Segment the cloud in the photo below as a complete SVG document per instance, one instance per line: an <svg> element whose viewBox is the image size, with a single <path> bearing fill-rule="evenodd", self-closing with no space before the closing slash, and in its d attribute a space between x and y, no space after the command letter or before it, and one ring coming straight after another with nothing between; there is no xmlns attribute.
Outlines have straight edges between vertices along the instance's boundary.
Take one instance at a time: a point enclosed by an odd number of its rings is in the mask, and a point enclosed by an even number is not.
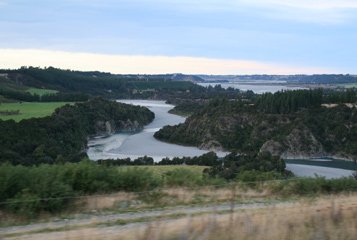
<svg viewBox="0 0 357 240"><path fill-rule="evenodd" d="M87 71L92 70L106 71L114 73L150 74L163 73L167 73L208 74L302 74L325 73L329 73L332 71L319 68L289 66L282 64L267 63L263 62L247 60L221 59L179 56L178 57L158 56L145 56L113 55L86 53L78 53L58 51L31 49L0 49L0 68L18 68L22 66L34 66L45 67L52 66L66 69L83 70Z"/></svg>
<svg viewBox="0 0 357 240"><path fill-rule="evenodd" d="M252 6L259 8L266 9L267 11L262 13L271 18L292 20L302 22L308 22L326 24L339 24L347 22L356 17L357 1L353 0L238 0L248 6Z"/></svg>
<svg viewBox="0 0 357 240"><path fill-rule="evenodd" d="M172 0L168 1L164 0L131 0L130 2L140 3L150 5L155 4L158 6L165 6L178 11L195 12L208 12L212 13L219 12L237 12L235 13L249 12L254 15L256 14L275 19L285 19L303 22L326 23L342 23L347 21L356 16L356 13L351 13L357 10L357 0L207 0L203 1L187 0Z"/></svg>
<svg viewBox="0 0 357 240"><path fill-rule="evenodd" d="M266 4L271 4L279 6L283 6L293 8L307 9L314 10L327 10L348 9L357 9L357 1L353 0L297 0L299 1L293 0L249 0L254 2L258 2L261 4L265 3Z"/></svg>

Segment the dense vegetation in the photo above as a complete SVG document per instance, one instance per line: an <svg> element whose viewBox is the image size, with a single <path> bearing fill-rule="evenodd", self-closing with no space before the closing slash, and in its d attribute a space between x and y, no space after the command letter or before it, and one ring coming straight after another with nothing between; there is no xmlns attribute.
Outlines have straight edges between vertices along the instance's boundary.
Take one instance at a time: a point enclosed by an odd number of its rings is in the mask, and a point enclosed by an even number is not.
<svg viewBox="0 0 357 240"><path fill-rule="evenodd" d="M266 113L270 113L279 114L295 112L302 109L307 108L319 107L322 104L328 104L333 103L337 104L346 103L357 103L357 89L349 89L345 91L335 91L318 89L316 90L307 90L285 91L274 93L266 93L261 96L257 97L256 105L259 111Z"/></svg>
<svg viewBox="0 0 357 240"><path fill-rule="evenodd" d="M200 156L190 157L186 157L178 158L180 157L175 157L171 159L165 158L157 162L154 162L153 158L148 156L140 157L136 159L132 160L130 158L122 159L106 159L98 160L97 163L101 165L112 166L134 166L147 165L145 166L154 165L184 165L207 166L213 166L221 164L222 160L218 158L214 152L209 152Z"/></svg>
<svg viewBox="0 0 357 240"><path fill-rule="evenodd" d="M212 177L220 177L226 179L234 179L238 177L245 172L249 171L252 178L255 174L251 171L257 171L258 173L262 173L266 172L275 173L277 177L280 173L280 177L289 174L284 171L286 166L284 161L280 158L276 156L272 156L269 152L262 152L264 153L253 155L254 154L246 155L241 155L236 153L232 153L228 155L223 159L221 164L217 164L210 168L205 171Z"/></svg>
<svg viewBox="0 0 357 240"><path fill-rule="evenodd" d="M323 96L320 90L311 91L301 90L262 95L256 100L256 104L251 104L238 100L230 101L226 99L219 99L213 100L203 108L187 119L185 123L174 126L167 126L155 133L155 137L161 140L186 145L192 145L204 148L222 148L227 150L247 153L260 151L270 151L273 155L288 156L314 156L335 155L350 158L357 158L357 108L352 105L348 106L341 104L330 108L320 106L331 95ZM343 97L347 94L343 92L339 96ZM354 91L354 98L357 92Z"/></svg>
<svg viewBox="0 0 357 240"><path fill-rule="evenodd" d="M58 109L49 117L22 120L18 123L12 120L4 121L0 120L0 162L10 162L16 164L23 164L27 165L43 163L51 163L71 161L78 161L84 153L87 143L88 136L99 134L106 134L121 130L136 131L153 120L154 114L146 108L137 106L128 105L102 99L94 99L90 101L73 105L67 105Z"/></svg>
<svg viewBox="0 0 357 240"><path fill-rule="evenodd" d="M222 158L218 158L214 152L209 152L200 156L192 157L175 157L171 159L165 158L160 161L155 163L151 157L144 156L133 160L129 158L125 159L110 159L97 161L98 164L108 166L148 166L152 165L159 166L171 165L206 166L211 168L205 169L204 174L213 178L220 178L228 180L237 179L246 179L246 173L250 172L250 180L263 175L269 176L273 179L278 178L284 178L290 176L290 172L285 170L285 162L280 158L276 156L272 156L269 152L264 152L257 154L242 155L235 153L231 153ZM268 172L268 175L264 174Z"/></svg>
<svg viewBox="0 0 357 240"><path fill-rule="evenodd" d="M11 212L21 215L36 217L40 212L59 212L75 206L76 201L83 195L110 193L120 191L136 192L151 201L159 201L159 197L165 197L158 190L163 187L175 187L179 186L198 187L206 185L228 185L222 178L239 180L246 183L242 186L252 187L257 186L251 181L264 181L274 179L281 179L284 166L283 162L270 156L261 156L259 162L253 161L249 158L235 155L231 155L224 163L223 167L218 166L205 170L205 174L192 172L188 169L178 168L170 170L160 177L148 168L142 167L118 167L99 165L91 161L83 161L79 163L71 163L50 165L44 164L29 167L18 165L0 164L0 210ZM322 193L357 192L357 181L352 178L329 180L322 178L315 179L298 179L268 182L264 185L264 189L269 189L277 195L301 195ZM150 191L155 189L158 191Z"/></svg>
<svg viewBox="0 0 357 240"><path fill-rule="evenodd" d="M23 214L33 214L42 211L47 211L52 212L62 210L69 202L73 201L73 197L85 194L102 193L124 190L129 191L136 191L152 189L160 184L160 179L151 172L146 169L142 169L129 168L121 169L99 166L93 162L87 161L75 164L71 163L64 164L50 165L45 164L37 166L27 167L19 165L15 166L7 164L0 165L0 203L6 202L6 204L1 204L0 208L9 210L16 213Z"/></svg>

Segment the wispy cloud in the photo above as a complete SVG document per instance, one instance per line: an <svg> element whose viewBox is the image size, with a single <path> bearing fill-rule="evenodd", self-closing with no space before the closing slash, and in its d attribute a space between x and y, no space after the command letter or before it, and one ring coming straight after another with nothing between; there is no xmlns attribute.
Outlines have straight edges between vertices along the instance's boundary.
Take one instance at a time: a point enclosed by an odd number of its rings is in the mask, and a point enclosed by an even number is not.
<svg viewBox="0 0 357 240"><path fill-rule="evenodd" d="M177 56L179 57L157 56L112 55L85 53L78 53L57 51L30 49L0 49L0 64L1 68L18 68L22 66L36 66L45 67L52 66L67 69L108 71L114 73L154 74L159 73L176 73L178 72L190 74L198 74L202 73L209 74L301 74L328 73L333 71L320 68L290 66L282 64L278 64L255 61L236 59L238 60Z"/></svg>
<svg viewBox="0 0 357 240"><path fill-rule="evenodd" d="M204 2L191 0L172 0L168 1L164 0L132 0L131 2L143 3L144 4L157 3L163 6L170 6L175 9L184 11L197 12L201 11L212 12L219 12L223 11L238 12L242 11L242 9L253 12L257 9L261 9L263 11L256 11L259 13L270 18L281 19L285 19L303 22L328 23L343 23L356 16L355 10L357 10L357 0L205 0Z"/></svg>
<svg viewBox="0 0 357 240"><path fill-rule="evenodd" d="M261 4L271 4L283 6L293 8L307 9L316 10L327 10L348 9L356 9L357 7L357 1L353 0L297 0L250 0L250 2L258 2Z"/></svg>
<svg viewBox="0 0 357 240"><path fill-rule="evenodd" d="M353 0L298 0L300 1L292 0L240 0L248 5L253 5L257 7L266 8L270 10L266 15L279 19L288 19L297 21L310 22L321 23L338 24L346 22L351 19L355 18L356 14L357 6L357 1Z"/></svg>

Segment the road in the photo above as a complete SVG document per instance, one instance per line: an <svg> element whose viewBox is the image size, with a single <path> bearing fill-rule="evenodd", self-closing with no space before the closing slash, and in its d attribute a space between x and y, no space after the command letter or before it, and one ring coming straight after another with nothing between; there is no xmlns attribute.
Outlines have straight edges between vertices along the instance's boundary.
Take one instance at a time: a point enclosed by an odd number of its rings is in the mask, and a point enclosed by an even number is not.
<svg viewBox="0 0 357 240"><path fill-rule="evenodd" d="M164 218L162 219L168 218L164 221L179 217L185 217L199 214L224 212L232 210L232 205L235 211L247 209L257 209L278 204L288 205L293 203L287 202L262 202L260 203L239 204L225 203L219 205L197 206L184 206L165 209L161 209L127 213L105 214L90 214L77 216L75 219L65 219L44 223L39 223L21 226L6 227L0 228L0 239L61 239L65 239L69 232L75 232L84 228L95 228L96 232L102 232L106 234L111 232L115 232L133 227L138 227L138 225L145 225L153 219ZM128 224L110 226L110 224L118 221L122 222L128 222Z"/></svg>

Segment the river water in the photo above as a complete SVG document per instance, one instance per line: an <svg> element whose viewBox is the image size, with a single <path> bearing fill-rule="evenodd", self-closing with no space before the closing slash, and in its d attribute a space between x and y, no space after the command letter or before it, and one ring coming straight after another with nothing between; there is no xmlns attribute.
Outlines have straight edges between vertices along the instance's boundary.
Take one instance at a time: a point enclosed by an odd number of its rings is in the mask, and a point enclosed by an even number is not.
<svg viewBox="0 0 357 240"><path fill-rule="evenodd" d="M281 84L265 84L267 85L259 84L254 84L254 80L252 83L241 83L237 82L221 83L199 83L197 84L206 87L211 86L213 87L217 85L221 85L221 87L226 89L230 87L232 88L239 89L243 91L251 90L255 93L260 94L268 92L274 93L278 91L285 90L294 90L305 89L307 88L289 86Z"/></svg>
<svg viewBox="0 0 357 240"><path fill-rule="evenodd" d="M164 126L169 125L174 125L185 122L185 118L167 112L175 106L167 104L163 101L139 100L117 100L124 103L148 107L151 111L155 113L155 119L149 124L145 126L143 130L137 133L118 133L108 137L100 137L89 140L87 154L91 160L125 158L129 157L133 159L144 156L151 156L156 162L166 157L181 157L186 156L188 157L199 156L209 151L199 149L195 147L184 146L162 142L157 140L153 137L154 133ZM310 161L309 165L302 162L292 162L287 164L287 169L291 170L296 176L315 176L315 174L329 178L335 178L345 176L351 176L352 170L337 168L333 165L325 164L322 167L321 164L315 164L321 166L312 166ZM217 152L217 156L224 157L228 152ZM326 161L331 161L327 159Z"/></svg>
<svg viewBox="0 0 357 240"><path fill-rule="evenodd" d="M151 156L155 161L159 161L163 158L181 157L185 156L188 157L199 156L209 151L199 149L195 147L184 146L162 142L154 138L154 133L164 126L169 125L174 125L185 122L185 118L167 112L175 106L167 104L163 101L139 100L117 100L124 103L148 107L151 111L155 113L155 119L140 132L131 134L127 133L119 133L106 138L96 138L89 141L87 154L91 160L124 158L129 157L133 159L144 156ZM217 152L217 155L224 156L228 153L222 152Z"/></svg>

